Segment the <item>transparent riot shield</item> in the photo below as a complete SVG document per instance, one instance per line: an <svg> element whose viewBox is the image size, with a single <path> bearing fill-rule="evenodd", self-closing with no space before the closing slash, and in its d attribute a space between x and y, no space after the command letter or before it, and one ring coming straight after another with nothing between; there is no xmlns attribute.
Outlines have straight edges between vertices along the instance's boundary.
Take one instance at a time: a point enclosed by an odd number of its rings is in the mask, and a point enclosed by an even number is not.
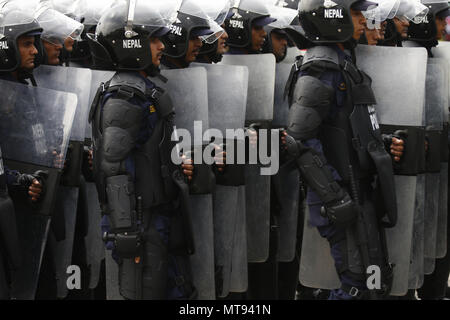
<svg viewBox="0 0 450 320"><path fill-rule="evenodd" d="M297 238L297 225L299 205L300 187L300 177L297 167L287 164L287 166L282 166L277 174L272 177L272 186L276 188L280 198L280 202L281 210L278 217L279 233L278 261L285 262L289 262L293 260L295 255L296 242ZM276 68L274 106L274 113L273 128L287 128L288 121L289 107L288 99L284 97L285 87L291 71L292 65L284 63L277 63Z"/></svg>
<svg viewBox="0 0 450 320"><path fill-rule="evenodd" d="M182 132L183 129L188 131L191 135L191 141L190 146L195 150L193 159L194 163L202 163L199 159L200 152L205 144L203 137L203 132L209 128L208 107L208 99L207 72L205 68L197 67L199 68L193 68L173 70L164 70L160 73L168 79L167 83L163 83L155 79L155 83L167 91L172 100L175 111L175 118L174 122L178 132ZM210 192L205 194L191 194L190 199L192 207L192 223L195 246L195 253L190 258L191 266L193 274L193 281L199 293L199 299L206 300L211 300L215 298L214 255L214 245L213 206L212 195Z"/></svg>
<svg viewBox="0 0 450 320"><path fill-rule="evenodd" d="M105 250L104 243L102 239L101 222L101 212L96 185L92 182L86 182L88 215L89 227L85 238L86 254L87 254L86 259L89 270L89 274L90 278L89 283L89 287L92 289L96 288L99 282L101 270L102 261L105 260ZM94 99L101 84L107 82L113 77L115 73L110 71L91 70L92 77L91 80L91 88L89 96L89 101L88 105L91 106ZM85 133L85 145L90 148L91 145L92 129L90 123L87 123ZM111 262L115 264L115 262L110 259L105 261ZM111 269L109 266L107 270Z"/></svg>
<svg viewBox="0 0 450 320"><path fill-rule="evenodd" d="M245 114L247 101L248 73L247 67L237 66L199 64L191 64L191 67L203 67L207 70L208 90L208 111L210 128L219 130L222 134L223 141L218 141L226 145L226 150L231 149L236 150L239 145L243 146L244 142L243 129L245 125ZM241 252L247 248L238 248L239 244L246 244L241 241L234 242L237 214L245 214L245 203L239 203L237 200L240 187L246 182L239 178L230 178L243 164L239 164L235 156L222 176L219 172L213 197L214 211L214 248L216 275L216 290L219 297L226 297L230 291L230 284L233 252ZM243 270L247 263L246 256L235 254L238 261L234 261L235 265L240 265L239 269ZM236 135L227 135L227 130L236 132ZM247 283L242 283L240 287L245 287ZM237 134L240 129L241 137ZM236 207L240 204L241 208Z"/></svg>
<svg viewBox="0 0 450 320"><path fill-rule="evenodd" d="M22 173L34 174L38 171L42 171L41 176L46 189L43 198L36 204L31 204L28 200L27 194L16 193L12 196L16 211L18 230L24 257L23 266L12 274L12 297L18 299L33 299L36 292L41 263L49 229L51 215L55 214L56 192L68 147L77 103L77 96L70 93L32 87L8 81L1 81L1 85L4 92L0 98L0 120L2 124L0 131L2 137L1 146L6 165L9 169L16 170Z"/></svg>
<svg viewBox="0 0 450 320"><path fill-rule="evenodd" d="M357 66L371 77L373 81L372 86L377 102L376 109L380 124L387 126L414 128L422 128L424 119L425 84L427 57L426 49L418 48L398 48L369 46L359 45L356 50ZM415 203L418 180L417 175L396 175L395 179L398 210L398 221L394 228L386 229L387 246L389 262L394 264L394 277L391 295L398 296L405 295L408 289L410 263L415 213ZM310 227L305 223L300 272L300 281L305 285L316 288L338 288L340 284L331 258L327 241L320 236L316 229ZM414 70L410 69L411 64L415 66ZM323 270L323 272L316 272L316 270ZM408 77L403 76L408 73Z"/></svg>
<svg viewBox="0 0 450 320"><path fill-rule="evenodd" d="M74 240L78 199L78 189L81 172L82 161L85 133L90 108L89 99L91 88L91 70L78 68L43 65L33 71L38 86L55 90L62 90L76 94L78 99L78 102L70 140L69 153L68 161L63 173L62 184L58 190L57 215L61 215L55 221L53 227L64 231L64 239L58 239L54 237L49 238L50 244L54 253L54 261L57 277L58 298L65 298L68 293L66 282L68 276L67 272L67 267L71 265Z"/></svg>
<svg viewBox="0 0 450 320"><path fill-rule="evenodd" d="M440 190L441 192L439 204L438 230L437 233L437 243L436 254L437 258L443 258L448 250L447 243L448 195L448 152L443 149L441 176ZM450 43L440 41L438 46L432 49L432 51L435 58L432 60L436 60L442 69L446 69L445 64L447 67L447 71L450 67ZM444 107L443 114L444 123L443 138L441 145L444 149L446 144L448 147L448 131L449 109ZM449 70L447 74L447 82L450 86L449 74ZM449 96L450 94L450 88L449 90ZM450 97L449 99L449 105L450 103Z"/></svg>
<svg viewBox="0 0 450 320"><path fill-rule="evenodd" d="M424 256L426 262L424 266L424 274L431 274L434 270L434 262L426 261L429 259L434 261L436 257L438 223L440 198L441 192L437 186L440 186L441 171L441 136L443 128L443 104L448 108L448 85L446 81L446 76L447 70L443 69L439 62L433 59L429 59L427 71L427 82L426 86L427 90L426 99L426 127L428 135L428 162L426 178L426 182L425 221Z"/></svg>
<svg viewBox="0 0 450 320"><path fill-rule="evenodd" d="M275 57L271 54L261 54L259 55L225 55L221 63L227 65L239 65L248 67L249 72L248 95L247 99L246 120L247 125L256 124L258 128L266 129L270 129L274 111L275 73ZM251 164L247 166L245 175L246 185L246 209L248 258L248 262L255 263L264 262L268 259L269 255L270 213L270 196L271 180L270 176L262 176L260 173L261 169L259 165Z"/></svg>
<svg viewBox="0 0 450 320"><path fill-rule="evenodd" d="M426 50L422 48L399 48L364 46L358 46L357 51L358 66L373 79L373 88L377 102L376 109L381 125L412 127L417 128L423 126L425 117L424 110L427 55ZM394 273L394 281L391 295L401 295L406 294L408 287L408 278L410 259L414 260L410 255L413 243L417 241L422 243L424 234L416 233L417 237L412 237L413 228L416 230L421 229L423 219L414 219L414 210L411 206L417 198L419 202L424 202L424 195L417 190L424 190L424 180L419 177L403 175L395 175L398 206L398 222L394 228L386 229L387 243L390 263L395 264ZM414 71L410 69L411 64L415 65ZM412 225L419 226L417 229ZM408 77L403 76L408 73ZM410 239L414 239L412 244Z"/></svg>

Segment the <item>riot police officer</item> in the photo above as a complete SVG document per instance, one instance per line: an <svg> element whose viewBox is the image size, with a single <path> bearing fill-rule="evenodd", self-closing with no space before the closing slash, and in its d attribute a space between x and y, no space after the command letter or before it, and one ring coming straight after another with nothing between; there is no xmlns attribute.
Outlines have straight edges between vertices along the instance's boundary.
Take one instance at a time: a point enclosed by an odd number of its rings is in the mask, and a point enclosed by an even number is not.
<svg viewBox="0 0 450 320"><path fill-rule="evenodd" d="M0 79L28 84L27 79L33 80L31 72L35 68L36 58L39 52L37 48L40 48L40 36L42 33L42 29L36 20L30 15L25 13L12 17L17 12L15 8L8 7L3 9L5 17L5 36L8 43L8 48L1 49L4 54L1 60L1 66ZM23 174L5 167L6 176L6 180L11 192L24 187L28 190L28 194L33 201L38 201L42 192L42 184L31 175Z"/></svg>
<svg viewBox="0 0 450 320"><path fill-rule="evenodd" d="M408 39L414 42L418 45L427 49L429 58L434 58L433 51L442 37L445 31L446 19L450 14L448 2L442 1L421 1L429 10L425 19L422 19L420 23L410 25L408 32ZM435 260L435 268L433 273L425 276L423 287L417 290L419 298L429 300L444 299L450 270L450 259L449 250L447 249L447 254L442 258ZM444 139L441 148L447 148L449 144L445 144L446 139ZM447 230L447 247L448 249L449 240L448 227ZM429 150L433 147L429 144Z"/></svg>
<svg viewBox="0 0 450 320"><path fill-rule="evenodd" d="M375 161L389 173L382 184L382 189L390 184L389 188L393 188L393 171L390 156L385 150L381 135L376 125L370 125L371 121L357 129L348 116L353 109L358 110L354 105L360 104L356 96L348 95L347 88L355 85L354 80L371 91L369 78L353 64L354 58L351 53L365 29L366 20L361 12L366 10L375 3L367 1L338 1L332 2L313 1L307 5L301 1L299 8L300 23L304 30L304 36L317 45L309 49L297 73L295 89L290 91L292 101L286 140L288 153L295 158L301 173L310 188L307 196L310 212L310 222L329 243L341 284L341 289L332 291L330 299L342 300L367 298L365 272L368 264L376 264L380 266L382 274L383 294L388 294L393 271L387 261L387 254L378 240L369 240L371 250L375 255L368 255L368 248L362 245L358 247L351 244L355 239L360 244L361 234L365 234L371 239L379 239L379 230L363 230L362 225L372 225L375 213L373 201L374 190L370 184L376 173L373 166ZM372 158L366 148L365 155L356 155L351 143L353 134L351 127L360 134L365 131L376 137L371 143L378 146L379 158ZM396 219L396 207L395 196L390 199L383 195L382 200L389 209L385 212L378 212L379 216L386 216L393 225ZM403 140L392 139L390 150L396 161L400 160L403 150ZM360 72L361 76L359 80L347 76L347 72ZM332 145L344 147L340 151L332 149ZM371 292L369 297L376 298L377 293ZM328 64L324 62L321 57L327 57ZM335 30L331 34L324 30ZM373 164L363 164L367 160ZM348 65L342 69L337 66ZM369 117L367 113L362 117Z"/></svg>
<svg viewBox="0 0 450 320"><path fill-rule="evenodd" d="M184 177L192 178L193 166L188 163L182 164L182 169L172 164L170 154L172 150L170 138L173 130L173 111L170 100L152 81L152 77L158 76L160 62L165 45L159 39L169 32L168 26L174 22L170 19L177 8L172 2L164 1L139 1L116 6L107 11L100 19L95 36L88 34L95 65L119 71L110 81L99 88L91 114L94 145L94 173L103 213L109 216L110 228L104 239L114 243L114 254L119 265L119 282L121 295L127 299L186 299L195 297L196 291L191 282L187 257L192 248L187 248L185 214L179 200L187 187Z"/></svg>

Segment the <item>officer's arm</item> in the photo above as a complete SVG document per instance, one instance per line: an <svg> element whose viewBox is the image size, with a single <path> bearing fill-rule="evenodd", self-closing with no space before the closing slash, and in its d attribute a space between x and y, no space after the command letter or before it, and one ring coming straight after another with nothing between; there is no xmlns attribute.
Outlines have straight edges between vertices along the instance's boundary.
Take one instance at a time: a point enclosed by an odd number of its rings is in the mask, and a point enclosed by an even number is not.
<svg viewBox="0 0 450 320"><path fill-rule="evenodd" d="M132 220L132 213L135 209L134 182L131 175L126 169L125 162L136 145L137 138L139 134L143 117L143 110L138 106L121 99L109 98L103 107L101 125L103 137L99 150L100 162L100 178L103 182L103 186L106 197L107 212L110 216L111 226L114 231L119 230L129 230L133 227Z"/></svg>
<svg viewBox="0 0 450 320"><path fill-rule="evenodd" d="M355 212L353 204L348 194L335 180L331 170L323 154L317 150L306 146L307 141L317 138L318 132L323 120L329 113L335 98L335 90L315 77L307 76L303 76L298 80L294 94L293 104L290 109L286 143L288 153L295 158L303 177L311 189L318 195L325 205L328 217L337 224L345 224L353 221Z"/></svg>

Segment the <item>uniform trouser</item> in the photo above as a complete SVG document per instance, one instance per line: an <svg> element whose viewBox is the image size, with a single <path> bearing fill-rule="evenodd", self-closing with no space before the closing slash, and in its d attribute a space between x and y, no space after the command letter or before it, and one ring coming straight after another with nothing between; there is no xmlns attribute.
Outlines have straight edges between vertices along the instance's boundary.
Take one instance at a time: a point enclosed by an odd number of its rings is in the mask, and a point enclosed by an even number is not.
<svg viewBox="0 0 450 320"><path fill-rule="evenodd" d="M142 263L137 264L134 259L121 259L116 256L119 266L119 284L121 294L127 299L160 300L164 300L191 299L195 292L191 280L189 265L189 259L187 255L179 256L169 253L169 235L171 231L171 212L165 212L161 214L144 214L144 229L142 251Z"/></svg>
<svg viewBox="0 0 450 320"><path fill-rule="evenodd" d="M10 293L8 281L8 276L7 267L8 269L6 258L4 257L4 253L1 247L0 248L0 300L9 300L10 298Z"/></svg>
<svg viewBox="0 0 450 320"><path fill-rule="evenodd" d="M343 288L347 288L347 290L339 289L331 291L329 300L352 300L356 298L348 294L349 289L353 287L363 292L367 291L366 280L361 255L359 249L355 244L356 240L356 229L354 225L347 228L338 227L332 224L321 216L321 204L310 205L310 217L312 221L323 221L317 228L321 236L327 239L330 244L331 254L334 260L336 269L338 273ZM363 208L363 213L365 224L372 235L376 234L378 227L376 219L376 211L375 206L370 196L370 193L365 193ZM369 236L369 241L373 245L377 246L380 239ZM378 261L372 264L377 264L382 265L382 261ZM377 256L377 260L383 257Z"/></svg>

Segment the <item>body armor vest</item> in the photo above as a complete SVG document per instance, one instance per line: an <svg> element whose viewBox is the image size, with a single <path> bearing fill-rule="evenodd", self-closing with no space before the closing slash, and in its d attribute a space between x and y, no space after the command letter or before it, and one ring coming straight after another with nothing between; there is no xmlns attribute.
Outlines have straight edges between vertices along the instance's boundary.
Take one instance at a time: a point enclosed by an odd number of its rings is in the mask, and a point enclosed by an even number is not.
<svg viewBox="0 0 450 320"><path fill-rule="evenodd" d="M147 88L144 80L135 73L117 73L109 82L101 84L91 107L90 119L93 123L94 157L95 166L99 169L102 156L99 152L102 138L101 125L101 109L99 105L103 102L105 93L115 93L117 99L129 100L135 97L153 104L158 115L158 121L151 135L144 145L132 151L130 155L134 159L136 172L135 177L135 189L136 197L142 197L142 205L144 210L172 202L177 196L177 189L172 180L172 174L176 167L171 161L170 154L174 144L171 140L173 129L173 120L174 114L173 107L169 98L160 88L156 87L152 89ZM97 188L103 192L105 184L102 177L96 177ZM99 195L100 199L105 200L104 195Z"/></svg>

